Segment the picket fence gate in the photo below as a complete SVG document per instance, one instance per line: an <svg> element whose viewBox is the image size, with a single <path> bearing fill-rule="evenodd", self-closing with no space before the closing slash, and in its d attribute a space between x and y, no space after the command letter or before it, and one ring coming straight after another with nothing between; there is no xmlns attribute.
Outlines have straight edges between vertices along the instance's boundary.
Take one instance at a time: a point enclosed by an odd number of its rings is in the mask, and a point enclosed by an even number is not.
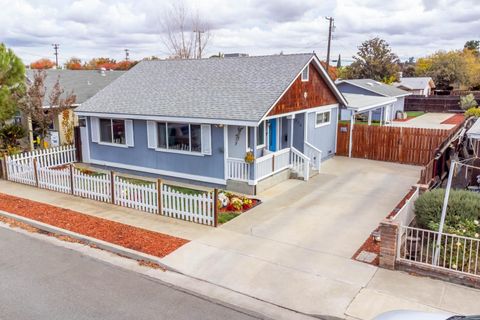
<svg viewBox="0 0 480 320"><path fill-rule="evenodd" d="M74 195L90 199L114 204L151 213L211 226L217 226L217 207L218 191L204 192L199 191L198 194L188 194L180 191L173 186L163 184L160 179L156 181L135 182L131 179L116 175L114 172L89 174L77 168L71 163L75 161L75 148L68 146L40 152L31 152L6 158L7 176L8 180L41 188Z"/></svg>

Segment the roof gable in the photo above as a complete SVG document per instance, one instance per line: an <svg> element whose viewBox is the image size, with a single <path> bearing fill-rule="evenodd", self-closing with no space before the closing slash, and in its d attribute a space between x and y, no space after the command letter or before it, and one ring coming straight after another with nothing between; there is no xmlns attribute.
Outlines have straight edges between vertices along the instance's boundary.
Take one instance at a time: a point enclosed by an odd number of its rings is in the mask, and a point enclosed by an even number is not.
<svg viewBox="0 0 480 320"><path fill-rule="evenodd" d="M334 90L331 89L325 80L324 80L316 66L314 61L309 63L309 77L308 81L302 81L301 75L298 75L296 79L270 111L267 116L271 116L313 108L320 106L339 103L340 99L335 94Z"/></svg>

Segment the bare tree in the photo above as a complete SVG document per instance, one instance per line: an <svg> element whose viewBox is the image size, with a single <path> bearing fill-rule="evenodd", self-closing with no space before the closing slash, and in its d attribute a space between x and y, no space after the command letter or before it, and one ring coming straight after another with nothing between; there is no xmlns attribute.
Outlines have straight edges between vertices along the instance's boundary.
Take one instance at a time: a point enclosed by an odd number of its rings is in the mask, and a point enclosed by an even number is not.
<svg viewBox="0 0 480 320"><path fill-rule="evenodd" d="M72 91L62 98L64 91L61 87L58 79L51 90L47 100L45 100L46 92L45 81L46 75L45 71L41 70L34 73L33 82L29 85L25 94L21 100L19 107L24 113L28 117L38 126L38 134L40 138L40 145L43 149L45 139L47 136L50 128L56 118L65 110L70 109L75 102L76 98Z"/></svg>
<svg viewBox="0 0 480 320"><path fill-rule="evenodd" d="M194 14L186 7L183 2L178 2L165 11L162 21L163 36L162 39L164 44L171 56L171 58L180 59L202 58L202 53L207 46L210 38L210 31L207 25L200 17L198 11Z"/></svg>

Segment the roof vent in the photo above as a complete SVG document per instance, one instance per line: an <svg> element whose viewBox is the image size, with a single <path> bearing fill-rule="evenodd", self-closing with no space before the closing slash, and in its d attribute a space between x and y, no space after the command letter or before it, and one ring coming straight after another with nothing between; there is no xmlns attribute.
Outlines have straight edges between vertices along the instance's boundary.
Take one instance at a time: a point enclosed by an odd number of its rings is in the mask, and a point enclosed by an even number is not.
<svg viewBox="0 0 480 320"><path fill-rule="evenodd" d="M99 73L100 71L101 76L106 76L106 69L107 68L104 67L100 68Z"/></svg>
<svg viewBox="0 0 480 320"><path fill-rule="evenodd" d="M371 82L367 82L366 84L373 87L375 85Z"/></svg>

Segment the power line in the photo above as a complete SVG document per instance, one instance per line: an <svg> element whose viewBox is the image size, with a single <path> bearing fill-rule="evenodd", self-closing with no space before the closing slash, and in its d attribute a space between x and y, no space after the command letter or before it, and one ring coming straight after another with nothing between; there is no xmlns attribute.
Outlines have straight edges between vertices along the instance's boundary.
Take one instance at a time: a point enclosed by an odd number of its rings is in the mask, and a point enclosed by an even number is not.
<svg viewBox="0 0 480 320"><path fill-rule="evenodd" d="M328 37L327 54L326 65L327 71L326 69L328 75L329 64L330 62L330 55L331 45L332 33L334 26L334 18L332 17L326 17L327 20L329 20L329 30Z"/></svg>
<svg viewBox="0 0 480 320"><path fill-rule="evenodd" d="M55 60L57 70L58 68L58 54L59 44L52 44L53 47L55 51L54 56L55 54Z"/></svg>

